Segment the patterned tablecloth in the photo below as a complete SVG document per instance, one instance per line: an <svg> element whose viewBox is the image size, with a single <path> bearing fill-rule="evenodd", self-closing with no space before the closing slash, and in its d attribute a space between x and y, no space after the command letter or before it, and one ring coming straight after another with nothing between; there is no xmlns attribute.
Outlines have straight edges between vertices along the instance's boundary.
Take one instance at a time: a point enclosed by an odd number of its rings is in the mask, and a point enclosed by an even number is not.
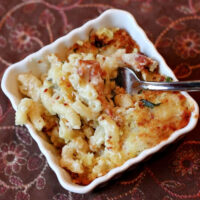
<svg viewBox="0 0 200 200"><path fill-rule="evenodd" d="M5 69L12 63L19 61L29 54L37 50L84 23L90 19L94 18L106 9L113 8L120 8L131 12L168 63L180 80L185 80L200 79L200 0L194 0L80 0L0 0L0 77L1 79ZM16 127L14 124L14 112L9 101L0 88L0 200L35 200L39 199L44 200L70 200L74 199L85 200L142 200L144 199L149 200L200 199L200 122L197 127L185 137L176 143L169 146L164 152L158 153L149 160L139 165L136 170L124 173L119 179L109 182L107 186L85 195L74 194L63 189L60 185L54 173L49 167L44 157L39 150L37 145L30 136L26 128L22 127ZM193 97L200 103L200 97L199 93L192 93Z"/></svg>

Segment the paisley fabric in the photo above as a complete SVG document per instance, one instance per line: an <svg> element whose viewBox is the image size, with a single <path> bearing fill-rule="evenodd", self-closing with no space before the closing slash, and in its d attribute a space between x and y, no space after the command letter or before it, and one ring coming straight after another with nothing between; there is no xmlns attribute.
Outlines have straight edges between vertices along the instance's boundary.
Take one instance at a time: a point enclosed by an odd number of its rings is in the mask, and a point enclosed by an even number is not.
<svg viewBox="0 0 200 200"><path fill-rule="evenodd" d="M14 0L10 1L0 0L0 79L1 79L5 69L12 63L19 61L31 53L34 52L89 20L96 17L105 10L111 8L118 8L126 10L132 13L138 22L143 28L156 47L166 60L168 64L180 80L189 80L200 79L200 4L199 0L91 0ZM140 164L133 170L124 173L117 179L110 181L105 185L96 189L91 193L83 195L72 193L63 189L60 185L54 173L49 167L44 157L39 150L37 145L30 136L26 128L22 127L16 127L14 124L14 112L9 101L0 88L0 200L35 200L37 199L62 200L151 200L200 199L200 122L197 127L183 138L177 142L169 146L163 151L156 154L151 159ZM200 102L200 97L199 93L191 93L198 103Z"/></svg>

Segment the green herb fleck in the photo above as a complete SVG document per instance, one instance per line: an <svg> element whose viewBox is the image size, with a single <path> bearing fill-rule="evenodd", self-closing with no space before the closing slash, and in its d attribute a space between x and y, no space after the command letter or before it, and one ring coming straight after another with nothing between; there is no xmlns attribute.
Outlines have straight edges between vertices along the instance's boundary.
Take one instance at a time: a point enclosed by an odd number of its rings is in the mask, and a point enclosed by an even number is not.
<svg viewBox="0 0 200 200"><path fill-rule="evenodd" d="M75 54L77 52L78 48L74 48L73 51Z"/></svg>
<svg viewBox="0 0 200 200"><path fill-rule="evenodd" d="M139 100L142 102L144 106L151 108L155 108L153 107L158 106L162 103L159 103L155 104L147 100L143 99Z"/></svg>
<svg viewBox="0 0 200 200"><path fill-rule="evenodd" d="M52 78L48 78L47 81L52 82Z"/></svg>
<svg viewBox="0 0 200 200"><path fill-rule="evenodd" d="M58 85L56 84L49 86L50 89L59 89Z"/></svg>
<svg viewBox="0 0 200 200"><path fill-rule="evenodd" d="M170 77L168 76L165 78L166 82L172 82L174 80Z"/></svg>
<svg viewBox="0 0 200 200"><path fill-rule="evenodd" d="M140 94L144 91L142 89L138 91L138 94Z"/></svg>
<svg viewBox="0 0 200 200"><path fill-rule="evenodd" d="M89 42L91 42L91 36L93 32L93 30L92 28L89 32Z"/></svg>
<svg viewBox="0 0 200 200"><path fill-rule="evenodd" d="M97 38L96 37L94 43L95 47L100 48L104 46L103 41L102 41Z"/></svg>

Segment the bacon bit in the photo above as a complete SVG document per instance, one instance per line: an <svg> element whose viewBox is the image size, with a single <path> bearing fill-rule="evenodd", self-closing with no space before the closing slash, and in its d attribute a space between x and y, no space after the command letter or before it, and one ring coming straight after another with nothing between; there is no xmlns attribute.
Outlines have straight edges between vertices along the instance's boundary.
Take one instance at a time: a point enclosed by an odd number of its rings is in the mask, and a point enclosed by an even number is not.
<svg viewBox="0 0 200 200"><path fill-rule="evenodd" d="M140 101L139 100L138 104L140 108L144 108L144 104Z"/></svg>
<svg viewBox="0 0 200 200"><path fill-rule="evenodd" d="M122 58L123 62L124 62L132 67L137 71L145 70L145 69L149 71L150 71L152 67L152 69L153 71L156 66L154 66L154 64L155 60L154 62L151 58L149 58L146 56L140 53L133 53L129 54L126 54L122 55Z"/></svg>
<svg viewBox="0 0 200 200"><path fill-rule="evenodd" d="M109 150L113 148L111 147L105 147Z"/></svg>
<svg viewBox="0 0 200 200"><path fill-rule="evenodd" d="M48 91L48 88L46 88L45 90L44 88L44 93Z"/></svg>
<svg viewBox="0 0 200 200"><path fill-rule="evenodd" d="M101 116L100 120L105 120L105 116Z"/></svg>
<svg viewBox="0 0 200 200"><path fill-rule="evenodd" d="M123 119L120 115L116 115L114 118L115 121L118 127L120 127L124 124L124 120Z"/></svg>
<svg viewBox="0 0 200 200"><path fill-rule="evenodd" d="M90 76L95 76L99 75L102 76L102 72L103 72L101 68L99 63L95 61L95 62L92 63L91 68Z"/></svg>
<svg viewBox="0 0 200 200"><path fill-rule="evenodd" d="M67 82L66 85L67 87L71 87L71 83L69 82Z"/></svg>
<svg viewBox="0 0 200 200"><path fill-rule="evenodd" d="M161 76L160 79L161 82L164 82L165 81L165 77L163 76Z"/></svg>
<svg viewBox="0 0 200 200"><path fill-rule="evenodd" d="M120 127L122 126L122 123L120 121L116 121L117 126Z"/></svg>
<svg viewBox="0 0 200 200"><path fill-rule="evenodd" d="M78 75L82 77L85 73L86 69L82 66L80 66L77 70Z"/></svg>
<svg viewBox="0 0 200 200"><path fill-rule="evenodd" d="M114 114L111 108L106 108L105 111L105 113L112 117L114 116Z"/></svg>
<svg viewBox="0 0 200 200"><path fill-rule="evenodd" d="M69 104L65 103L64 102L64 106L67 106Z"/></svg>
<svg viewBox="0 0 200 200"><path fill-rule="evenodd" d="M39 65L41 63L43 62L40 60L38 60Z"/></svg>
<svg viewBox="0 0 200 200"><path fill-rule="evenodd" d="M103 69L101 75L103 78L106 77L107 74L105 70L104 72Z"/></svg>
<svg viewBox="0 0 200 200"><path fill-rule="evenodd" d="M99 62L98 62L94 60L80 60L79 62L81 66L79 67L77 72L80 76L90 80L87 81L91 81L93 77L95 77L100 76L101 78L105 77L106 73L106 72L101 69Z"/></svg>
<svg viewBox="0 0 200 200"><path fill-rule="evenodd" d="M149 59L145 56L141 55L139 55L134 59L138 62L139 62L140 65L147 65L149 63Z"/></svg>
<svg viewBox="0 0 200 200"><path fill-rule="evenodd" d="M103 78L106 76L106 72L101 69L100 65L97 61L91 60L80 60L80 66L77 71L78 74L86 80L86 81L91 82L97 91L99 95L103 95L104 89L104 82Z"/></svg>
<svg viewBox="0 0 200 200"><path fill-rule="evenodd" d="M153 61L149 58L143 55L139 54L138 55L135 59L138 63L139 66L138 67L142 69L146 66L152 65L153 63Z"/></svg>
<svg viewBox="0 0 200 200"><path fill-rule="evenodd" d="M56 99L57 100L61 97L59 96L57 96Z"/></svg>
<svg viewBox="0 0 200 200"><path fill-rule="evenodd" d="M112 139L112 136L107 137L110 139Z"/></svg>

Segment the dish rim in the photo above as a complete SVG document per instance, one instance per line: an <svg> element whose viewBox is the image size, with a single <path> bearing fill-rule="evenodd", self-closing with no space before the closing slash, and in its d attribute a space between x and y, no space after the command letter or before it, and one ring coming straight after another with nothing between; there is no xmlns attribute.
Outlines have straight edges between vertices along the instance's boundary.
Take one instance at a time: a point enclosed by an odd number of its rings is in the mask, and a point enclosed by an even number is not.
<svg viewBox="0 0 200 200"><path fill-rule="evenodd" d="M47 160L49 165L55 173L62 187L73 192L83 194L91 191L98 185L106 182L114 176L124 171L128 168L142 161L149 156L161 150L165 146L169 144L174 142L176 139L192 130L197 123L199 110L198 105L192 97L186 92L181 93L188 98L194 106L194 110L193 110L191 115L190 120L187 126L172 133L168 139L161 142L155 146L151 148L147 149L143 151L137 156L128 160L122 165L111 170L103 176L99 177L94 180L89 184L85 186L76 185L71 182L67 181L64 177L69 176L68 172L67 172L55 163L55 159L50 153L46 143L37 133L34 129L30 122L26 125L31 135L38 145L40 150L45 156ZM177 80L171 69L169 68L164 59L159 53L156 49L153 44L148 38L145 33L140 27L137 23L133 15L126 11L117 9L110 9L105 11L98 17L94 19L87 22L80 27L73 30L66 35L59 38L52 43L42 48L38 51L29 55L21 61L11 65L12 66L8 67L4 73L1 84L2 89L5 94L10 100L12 105L15 110L17 109L17 102L20 100L10 92L8 88L9 82L8 84L9 77L13 71L21 66L25 65L33 59L31 58L36 58L43 53L49 49L53 49L57 45L67 41L71 37L79 32L86 31L88 27L92 27L96 23L98 23L105 18L117 13L127 15L132 21L132 22L143 36L148 44L150 45L155 54L155 57L160 59L166 70L170 71L174 80Z"/></svg>

